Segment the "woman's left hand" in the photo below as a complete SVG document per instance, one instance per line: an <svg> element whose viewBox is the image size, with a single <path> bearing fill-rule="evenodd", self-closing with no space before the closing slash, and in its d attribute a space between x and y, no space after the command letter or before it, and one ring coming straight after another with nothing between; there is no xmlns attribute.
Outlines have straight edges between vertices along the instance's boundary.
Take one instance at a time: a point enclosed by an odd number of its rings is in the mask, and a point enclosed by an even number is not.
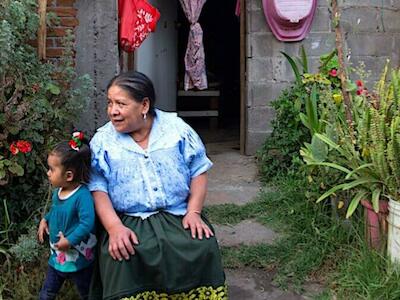
<svg viewBox="0 0 400 300"><path fill-rule="evenodd" d="M203 237L203 233L207 239L214 235L210 228L208 226L201 218L200 214L198 212L194 212L188 211L190 212L187 212L182 221L183 227L186 229L190 229L192 237L192 238L196 238L197 233L197 237L201 240Z"/></svg>

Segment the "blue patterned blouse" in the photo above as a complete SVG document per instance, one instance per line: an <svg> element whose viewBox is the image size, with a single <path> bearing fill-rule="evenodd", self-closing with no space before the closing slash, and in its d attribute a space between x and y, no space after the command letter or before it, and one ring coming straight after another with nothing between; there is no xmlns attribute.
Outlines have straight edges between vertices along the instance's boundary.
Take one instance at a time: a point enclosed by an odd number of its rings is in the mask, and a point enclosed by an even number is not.
<svg viewBox="0 0 400 300"><path fill-rule="evenodd" d="M98 129L90 143L92 154L92 172L89 187L90 191L102 191L108 193L115 210L125 214L145 218L159 211L166 211L175 215L185 215L187 207L187 201L189 194L191 179L211 169L212 163L206 155L205 148L200 138L193 129L174 113L168 113L156 109L156 113L149 138L148 148L144 150L135 142L129 134L120 133L116 131L111 122Z"/></svg>

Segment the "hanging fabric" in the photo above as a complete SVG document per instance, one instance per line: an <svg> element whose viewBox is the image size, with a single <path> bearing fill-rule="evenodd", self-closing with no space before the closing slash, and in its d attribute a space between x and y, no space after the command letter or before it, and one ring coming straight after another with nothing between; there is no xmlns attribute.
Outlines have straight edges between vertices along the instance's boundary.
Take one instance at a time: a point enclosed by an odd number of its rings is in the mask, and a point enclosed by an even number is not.
<svg viewBox="0 0 400 300"><path fill-rule="evenodd" d="M132 52L137 49L150 33L155 31L156 25L160 17L159 11L144 0L118 0L119 30L119 42L122 49L127 52Z"/></svg>
<svg viewBox="0 0 400 300"><path fill-rule="evenodd" d="M240 0L236 0L235 10L235 14L238 18L240 15Z"/></svg>
<svg viewBox="0 0 400 300"><path fill-rule="evenodd" d="M200 90L207 89L208 86L207 81L205 63L205 58L203 42L203 31L198 21L201 11L206 0L180 0L180 3L185 14L190 24L190 28L186 53L184 58L185 64L185 68L184 89L187 90L195 87Z"/></svg>

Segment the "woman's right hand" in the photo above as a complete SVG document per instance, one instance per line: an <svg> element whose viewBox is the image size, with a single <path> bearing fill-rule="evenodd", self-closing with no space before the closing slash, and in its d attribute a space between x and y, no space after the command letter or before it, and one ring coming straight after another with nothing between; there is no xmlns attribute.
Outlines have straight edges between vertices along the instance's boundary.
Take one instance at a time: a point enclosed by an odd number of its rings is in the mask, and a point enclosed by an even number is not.
<svg viewBox="0 0 400 300"><path fill-rule="evenodd" d="M131 255L135 255L134 245L139 244L136 234L131 230L121 223L112 226L107 230L109 235L109 245L108 250L112 258L116 260L122 261L122 259L129 260Z"/></svg>

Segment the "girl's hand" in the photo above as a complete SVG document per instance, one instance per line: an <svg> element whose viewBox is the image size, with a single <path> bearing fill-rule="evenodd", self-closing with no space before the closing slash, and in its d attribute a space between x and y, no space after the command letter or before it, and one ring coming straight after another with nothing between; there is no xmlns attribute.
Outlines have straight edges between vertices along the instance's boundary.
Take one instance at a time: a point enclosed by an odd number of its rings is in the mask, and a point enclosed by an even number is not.
<svg viewBox="0 0 400 300"><path fill-rule="evenodd" d="M64 236L62 232L59 232L58 237L60 238L58 242L54 245L57 250L66 252L70 247L70 243L69 242Z"/></svg>
<svg viewBox="0 0 400 300"><path fill-rule="evenodd" d="M191 234L193 239L196 238L196 234L197 232L197 236L200 241L203 237L203 232L207 239L214 235L210 228L209 228L207 224L205 224L201 217L199 213L194 211L188 211L184 217L182 221L183 227L186 229L190 228Z"/></svg>
<svg viewBox="0 0 400 300"><path fill-rule="evenodd" d="M135 255L134 245L140 244L136 235L133 231L126 227L122 224L117 224L108 229L109 239L109 245L108 250L112 258L116 260L122 261L122 259L129 260L131 255Z"/></svg>
<svg viewBox="0 0 400 300"><path fill-rule="evenodd" d="M47 233L45 234L49 235L49 231L48 224L46 220L47 219L42 219L40 222L37 234L39 242L42 243L44 242L44 234Z"/></svg>

